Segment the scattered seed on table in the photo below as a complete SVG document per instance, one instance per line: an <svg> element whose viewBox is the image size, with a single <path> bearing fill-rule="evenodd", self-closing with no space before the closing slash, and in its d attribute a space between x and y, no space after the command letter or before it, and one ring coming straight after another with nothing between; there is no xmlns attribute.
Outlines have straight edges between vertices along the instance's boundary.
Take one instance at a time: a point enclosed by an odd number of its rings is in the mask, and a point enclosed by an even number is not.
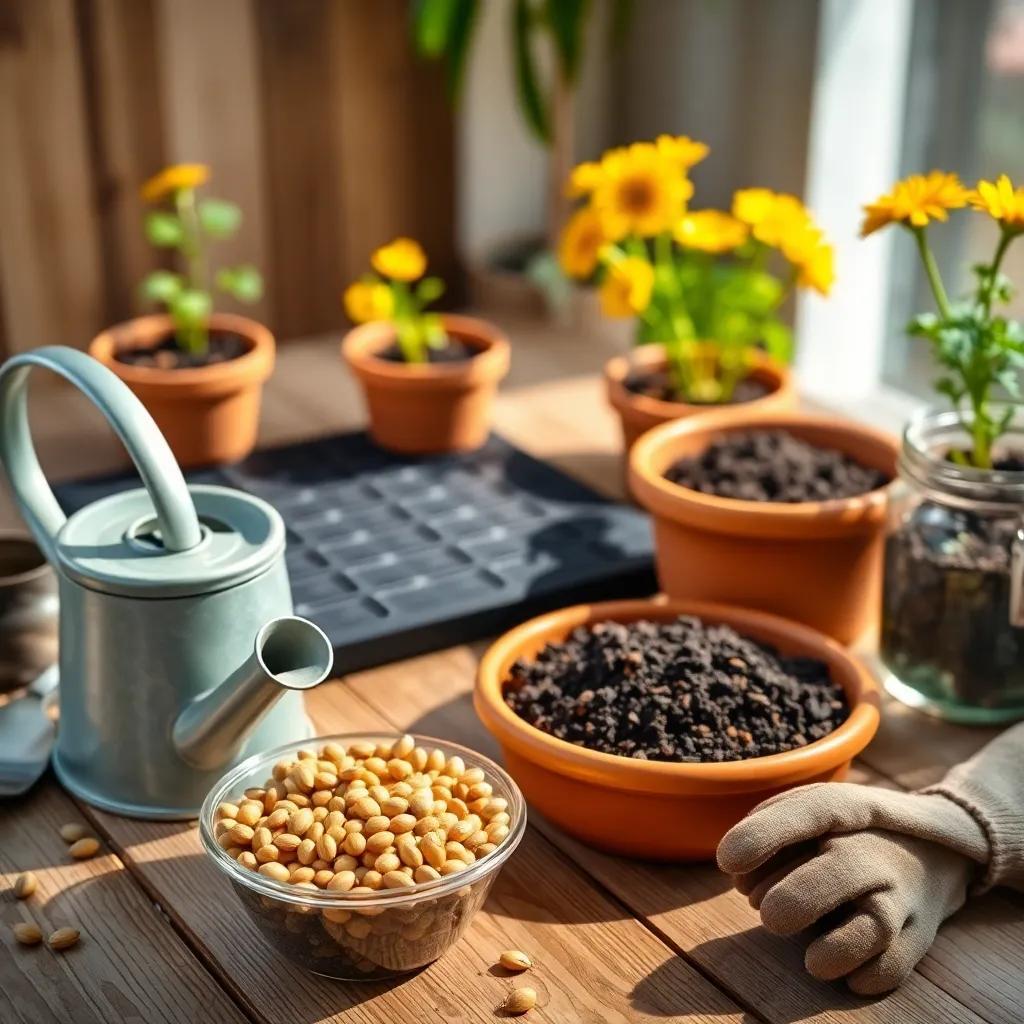
<svg viewBox="0 0 1024 1024"><path fill-rule="evenodd" d="M15 880L13 887L15 896L19 899L26 899L32 895L36 890L37 886L37 880L35 875L30 870L18 876Z"/></svg>
<svg viewBox="0 0 1024 1024"><path fill-rule="evenodd" d="M500 954L499 961L500 965L504 968L511 971L525 971L531 968L533 965L531 958L524 952L519 950L506 950Z"/></svg>
<svg viewBox="0 0 1024 1024"><path fill-rule="evenodd" d="M513 989L506 997L497 1009L508 1015L523 1015L536 1005L537 994L534 989L527 987Z"/></svg>
<svg viewBox="0 0 1024 1024"><path fill-rule="evenodd" d="M63 927L53 932L49 937L47 941L50 948L56 951L63 951L75 945L79 940L80 936L80 932L76 929L72 927Z"/></svg>
<svg viewBox="0 0 1024 1024"><path fill-rule="evenodd" d="M70 846L69 851L72 858L81 860L88 859L96 855L99 850L100 846L99 842L96 838L87 836L76 841Z"/></svg>
<svg viewBox="0 0 1024 1024"><path fill-rule="evenodd" d="M42 933L38 926L34 923L28 922L19 922L14 924L12 930L16 940L22 945L31 946L38 945L42 940Z"/></svg>
<svg viewBox="0 0 1024 1024"><path fill-rule="evenodd" d="M90 835L88 828L84 825L80 823L68 823L61 826L60 831L61 838L68 844L72 844Z"/></svg>

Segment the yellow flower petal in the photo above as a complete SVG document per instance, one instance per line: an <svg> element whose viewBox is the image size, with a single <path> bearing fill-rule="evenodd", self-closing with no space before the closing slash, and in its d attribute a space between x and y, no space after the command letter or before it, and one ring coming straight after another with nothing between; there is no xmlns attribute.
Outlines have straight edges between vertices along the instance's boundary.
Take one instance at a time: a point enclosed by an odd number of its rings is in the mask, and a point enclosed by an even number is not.
<svg viewBox="0 0 1024 1024"><path fill-rule="evenodd" d="M406 237L401 237L388 244L377 249L371 256L371 263L374 269L383 276L396 280L408 282L416 280L424 274L427 264L427 258L419 243Z"/></svg>
<svg viewBox="0 0 1024 1024"><path fill-rule="evenodd" d="M602 312L605 316L615 318L630 317L643 313L649 305L654 285L654 270L644 258L628 257L614 263L609 266L600 291L600 300Z"/></svg>
<svg viewBox="0 0 1024 1024"><path fill-rule="evenodd" d="M890 192L879 197L875 201L864 206L865 215L861 228L861 236L864 237L891 223L902 223L919 228L926 227L932 220L947 221L949 210L961 208L966 205L970 194L963 186L956 174L933 169L928 175L915 174L896 183Z"/></svg>
<svg viewBox="0 0 1024 1024"><path fill-rule="evenodd" d="M559 262L566 275L580 279L587 279L595 272L601 247L606 241L602 228L601 217L589 206L576 211L563 230L559 245Z"/></svg>
<svg viewBox="0 0 1024 1024"><path fill-rule="evenodd" d="M679 136L661 135L657 139L655 144L659 154L684 172L708 156L710 149L705 143L692 139L687 136Z"/></svg>
<svg viewBox="0 0 1024 1024"><path fill-rule="evenodd" d="M393 311L393 298L390 288L384 283L377 281L359 281L348 286L343 297L345 310L350 319L357 323L388 319Z"/></svg>
<svg viewBox="0 0 1024 1024"><path fill-rule="evenodd" d="M974 209L986 213L1008 229L1015 232L1024 231L1024 186L1014 187L1009 177L1003 173L995 183L983 180L978 182L975 189L968 193L968 201Z"/></svg>
<svg viewBox="0 0 1024 1024"><path fill-rule="evenodd" d="M674 236L677 242L684 247L712 253L722 253L734 249L747 240L749 230L746 224L725 212L710 209L699 211L689 212L679 221L674 230Z"/></svg>
<svg viewBox="0 0 1024 1024"><path fill-rule="evenodd" d="M209 166L202 164L178 164L167 167L146 181L140 189L141 198L148 202L155 202L174 192L184 189L194 189L206 183L210 176Z"/></svg>
<svg viewBox="0 0 1024 1024"><path fill-rule="evenodd" d="M750 188L737 191L734 195L731 215L749 226L753 226L763 221L772 208L775 198L775 193L765 188Z"/></svg>
<svg viewBox="0 0 1024 1024"><path fill-rule="evenodd" d="M601 168L599 163L591 162L584 162L572 170L565 192L569 197L576 198L588 195L595 189L601 178Z"/></svg>

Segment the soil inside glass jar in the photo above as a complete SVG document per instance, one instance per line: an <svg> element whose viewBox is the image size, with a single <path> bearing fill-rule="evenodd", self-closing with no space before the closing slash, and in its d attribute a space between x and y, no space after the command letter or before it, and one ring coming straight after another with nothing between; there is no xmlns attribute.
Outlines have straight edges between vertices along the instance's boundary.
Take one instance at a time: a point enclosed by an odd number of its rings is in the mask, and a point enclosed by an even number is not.
<svg viewBox="0 0 1024 1024"><path fill-rule="evenodd" d="M210 330L207 349L205 353L196 353L180 349L173 333L169 333L152 346L128 347L116 349L115 356L117 361L128 365L164 369L189 369L209 366L238 358L246 354L253 346L236 332Z"/></svg>
<svg viewBox="0 0 1024 1024"><path fill-rule="evenodd" d="M682 396L674 385L668 372L664 369L654 370L644 370L634 369L623 382L625 388L633 393L662 401L711 406L740 404L766 397L774 390L763 381L753 376L745 378L737 383L730 397L720 402L707 402Z"/></svg>
<svg viewBox="0 0 1024 1024"><path fill-rule="evenodd" d="M789 503L836 500L865 494L889 483L889 476L863 464L843 452L810 444L782 430L762 430L731 433L713 442L701 454L680 459L665 471L666 479L692 490L727 498L747 501Z"/></svg>
<svg viewBox="0 0 1024 1024"><path fill-rule="evenodd" d="M1010 623L1012 545L1021 523L1021 513L1008 509L1006 514L981 513L928 500L920 503L886 541L881 644L882 661L898 678L935 702L955 700L981 709L1024 704L1024 629ZM1017 472L1024 470L1024 455L1014 452L995 462L995 470Z"/></svg>
<svg viewBox="0 0 1024 1024"><path fill-rule="evenodd" d="M832 680L827 664L812 658L783 656L769 646L744 637L727 625L709 625L690 615L669 622L639 621L628 625L611 621L576 629L564 642L547 645L532 661L520 660L512 668L504 699L528 723L560 739L598 751L645 760L680 762L725 762L773 754L801 747L830 733L848 717L850 710L843 688Z"/></svg>

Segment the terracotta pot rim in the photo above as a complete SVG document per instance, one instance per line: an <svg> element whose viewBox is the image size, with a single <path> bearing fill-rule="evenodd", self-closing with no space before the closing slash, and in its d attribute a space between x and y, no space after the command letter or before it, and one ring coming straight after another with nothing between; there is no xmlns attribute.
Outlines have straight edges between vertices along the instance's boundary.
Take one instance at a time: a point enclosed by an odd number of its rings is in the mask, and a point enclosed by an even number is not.
<svg viewBox="0 0 1024 1024"><path fill-rule="evenodd" d="M604 372L609 402L620 412L635 412L660 420L675 419L687 414L695 414L724 408L734 412L748 408L756 408L757 404L790 387L791 373L788 367L763 353L755 353L751 370L745 379L754 378L766 383L771 389L764 396L726 405L703 405L659 399L633 392L625 386L625 380L631 370L642 364L655 368L665 367L667 361L663 344L649 343L636 347L630 354L612 357L605 363Z"/></svg>
<svg viewBox="0 0 1024 1024"><path fill-rule="evenodd" d="M209 325L211 329L229 331L237 334L250 345L248 351L233 359L207 366L169 369L133 365L116 360L113 355L128 339L154 342L174 328L170 316L160 313L133 318L104 330L89 344L89 353L110 368L126 383L143 388L165 389L207 387L225 388L236 384L240 386L268 379L273 369L275 344L272 332L259 322L237 314L220 312L211 314Z"/></svg>
<svg viewBox="0 0 1024 1024"><path fill-rule="evenodd" d="M15 529L0 529L0 544L8 542L15 542L27 544L38 552L40 563L19 573L4 575L0 573L0 590L14 587L38 580L52 573L53 569L31 534L26 531Z"/></svg>
<svg viewBox="0 0 1024 1024"><path fill-rule="evenodd" d="M877 524L886 513L890 489L897 478L898 438L854 421L826 415L781 411L766 411L739 421L731 412L712 411L659 425L642 436L633 447L629 457L630 490L647 509L674 521L706 525L709 521L726 533L731 526L739 532L762 533L776 527L787 537L802 529L809 536L833 531L846 532ZM870 463L890 476L888 483L862 495L831 500L794 503L757 502L705 494L670 481L662 475L674 458L675 442L681 439L761 429L822 430L834 435L833 444L843 451L842 438L857 438L875 449L877 457Z"/></svg>
<svg viewBox="0 0 1024 1024"><path fill-rule="evenodd" d="M341 344L342 357L358 376L379 385L398 388L435 389L464 388L499 380L507 374L510 360L509 342L501 330L489 322L475 317L446 313L441 315L444 328L477 351L471 359L455 363L430 363L413 365L381 359L375 353L394 341L394 328L388 321L373 321L353 327L344 337Z"/></svg>
<svg viewBox="0 0 1024 1024"><path fill-rule="evenodd" d="M708 602L658 598L572 606L531 619L500 637L486 652L479 665L473 703L480 718L502 745L508 745L520 756L551 771L618 790L679 795L706 795L752 791L771 786L787 785L840 766L859 754L874 736L880 721L880 693L876 682L864 666L837 642L810 627L764 612ZM555 738L521 719L505 702L502 695L508 667L533 642L550 635L567 635L573 628L604 620L629 622L644 617L665 620L687 613L709 621L730 624L744 635L823 660L844 688L852 706L850 716L831 734L796 750L740 761L717 763L680 763L637 760L596 751Z"/></svg>

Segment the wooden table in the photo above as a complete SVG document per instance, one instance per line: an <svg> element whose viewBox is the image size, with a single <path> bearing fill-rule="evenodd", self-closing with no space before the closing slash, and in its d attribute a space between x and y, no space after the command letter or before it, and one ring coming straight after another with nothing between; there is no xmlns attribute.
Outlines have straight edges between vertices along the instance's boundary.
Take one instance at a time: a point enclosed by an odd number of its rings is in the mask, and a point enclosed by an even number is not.
<svg viewBox="0 0 1024 1024"><path fill-rule="evenodd" d="M461 943L443 960L397 983L341 984L303 974L278 959L255 932L228 886L204 858L193 825L132 822L77 804L48 776L27 798L0 806L0 1023L9 1024L142 1022L300 1024L326 1021L427 1023L490 1021L511 982L490 972L498 952L511 946L529 951L539 965L529 977L541 1000L526 1019L540 1022L743 1021L788 1024L799 1021L1020 1023L1024 1018L1024 898L1001 890L973 902L943 928L931 952L901 989L881 1001L853 998L842 985L816 982L803 971L801 943L771 936L759 928L757 916L712 865L665 867L630 862L587 850L535 815L525 838ZM526 324L514 327L515 367L497 409L497 428L514 442L610 493L620 493L619 441L596 375L608 345ZM473 714L469 695L482 645L473 643L325 684L309 696L308 707L318 731L407 730L449 738L494 756L496 748ZM360 403L336 360L336 338L287 345L266 396L263 442L278 443L356 426L361 419ZM990 731L945 725L890 702L881 731L857 766L857 780L911 789L931 781L989 739ZM118 447L88 406L66 386L41 382L34 387L33 418L41 456L55 478L96 471L119 463ZM83 930L81 945L62 955L16 946L9 925L31 916L47 929L73 922ZM56 828L67 821L85 821L104 839L105 852L91 861L71 863ZM8 889L17 872L34 870L40 889L30 901L19 904ZM5 497L0 525L17 522Z"/></svg>

